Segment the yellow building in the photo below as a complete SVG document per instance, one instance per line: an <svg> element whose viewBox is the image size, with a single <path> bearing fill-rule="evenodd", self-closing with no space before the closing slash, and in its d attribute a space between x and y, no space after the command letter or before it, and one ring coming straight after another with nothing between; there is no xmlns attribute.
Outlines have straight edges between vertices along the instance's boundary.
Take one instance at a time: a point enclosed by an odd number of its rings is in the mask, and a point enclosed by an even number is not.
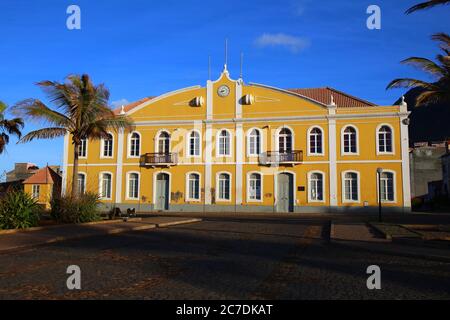
<svg viewBox="0 0 450 320"><path fill-rule="evenodd" d="M330 88L285 90L255 83L245 84L242 79L231 80L226 67L217 81L207 81L206 87L196 86L185 88L156 97L146 98L117 110L116 113L126 113L136 124L134 132L110 132L110 138L100 141L85 141L79 150L80 160L78 185L80 189L99 192L106 207L134 208L138 211L160 211L295 212L300 213L354 211L368 212L378 207L378 168L382 168L381 179L381 195L383 206L392 211L410 211L407 110L405 102L398 106L379 106ZM71 186L73 148L70 137L65 136L63 188Z"/></svg>
<svg viewBox="0 0 450 320"><path fill-rule="evenodd" d="M32 176L27 179L23 181L24 187L24 191L29 194L42 206L46 209L50 209L50 202L52 198L61 194L61 176L47 165L46 167L42 168L35 172Z"/></svg>

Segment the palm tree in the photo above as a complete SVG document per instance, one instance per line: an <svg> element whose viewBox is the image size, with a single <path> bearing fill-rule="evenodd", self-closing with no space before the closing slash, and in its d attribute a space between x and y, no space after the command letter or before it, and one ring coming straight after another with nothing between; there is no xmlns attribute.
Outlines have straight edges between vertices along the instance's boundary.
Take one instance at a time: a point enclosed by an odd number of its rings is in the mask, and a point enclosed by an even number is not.
<svg viewBox="0 0 450 320"><path fill-rule="evenodd" d="M404 13L409 14L416 11L426 9L433 7L437 5L442 5L450 3L450 0L430 0L425 2L417 4L410 8Z"/></svg>
<svg viewBox="0 0 450 320"><path fill-rule="evenodd" d="M0 155L4 151L6 146L9 142L10 135L16 135L20 140L21 136L21 130L25 124L21 118L16 118L9 120L5 118L5 113L7 108L6 104L0 101Z"/></svg>
<svg viewBox="0 0 450 320"><path fill-rule="evenodd" d="M64 83L49 81L43 81L36 84L47 94L47 96L56 109L51 109L38 99L29 99L19 102L14 108L18 113L35 120L41 120L52 126L29 132L19 142L28 142L34 139L50 139L70 134L73 146L73 159L72 196L76 197L78 193L77 183L78 173L78 151L83 139L95 139L107 138L108 130L131 129L133 125L130 119L124 115L117 115L108 107L109 91L103 84L94 85L88 75L84 74L82 76L76 75L69 75Z"/></svg>
<svg viewBox="0 0 450 320"><path fill-rule="evenodd" d="M439 33L432 36L432 39L441 43L440 46L444 53L436 56L438 63L428 59L419 57L413 57L403 60L402 63L414 66L428 73L435 81L431 82L410 78L402 78L393 80L388 84L387 89L396 88L422 88L423 92L416 98L416 105L422 105L432 103L441 103L445 105L450 105L450 36L444 33Z"/></svg>

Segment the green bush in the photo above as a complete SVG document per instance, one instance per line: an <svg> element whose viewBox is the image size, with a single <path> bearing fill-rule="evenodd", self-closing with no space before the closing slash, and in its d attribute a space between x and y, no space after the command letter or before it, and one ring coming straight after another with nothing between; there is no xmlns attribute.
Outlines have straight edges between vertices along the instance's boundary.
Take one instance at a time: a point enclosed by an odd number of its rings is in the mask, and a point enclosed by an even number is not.
<svg viewBox="0 0 450 320"><path fill-rule="evenodd" d="M21 190L14 190L6 193L6 194L0 201L0 229L22 229L37 226L39 219L39 215L42 209L30 195Z"/></svg>
<svg viewBox="0 0 450 320"><path fill-rule="evenodd" d="M100 220L100 214L99 205L100 203L98 195L93 193L88 193L74 197L68 195L52 199L51 204L51 217L58 222L63 223L82 223L96 221Z"/></svg>

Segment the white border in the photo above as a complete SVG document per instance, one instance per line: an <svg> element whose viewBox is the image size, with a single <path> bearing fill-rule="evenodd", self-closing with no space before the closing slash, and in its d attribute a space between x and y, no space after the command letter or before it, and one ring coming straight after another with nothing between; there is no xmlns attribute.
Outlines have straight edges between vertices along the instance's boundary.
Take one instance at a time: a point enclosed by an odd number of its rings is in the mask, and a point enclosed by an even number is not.
<svg viewBox="0 0 450 320"><path fill-rule="evenodd" d="M291 133L291 147L292 151L296 150L295 145L295 132L291 127L287 125L283 125L283 126L277 128L275 132L275 148L276 152L279 152L279 135L282 129L289 129Z"/></svg>
<svg viewBox="0 0 450 320"><path fill-rule="evenodd" d="M309 127L307 131L307 156L324 156L325 142L325 138L324 131L322 127L318 125L314 125L310 127ZM320 153L312 153L310 149L310 140L311 136L310 135L312 130L316 128L319 129L321 132L321 141L322 147L321 145L322 152Z"/></svg>
<svg viewBox="0 0 450 320"><path fill-rule="evenodd" d="M396 175L396 171L389 169L383 169L383 173L385 172L394 174L393 175L393 185L394 189L393 192L394 196L394 200L392 201L386 200L382 200L382 204L385 203L389 204L393 203L397 203L397 194ZM379 201L379 183L378 172L376 172L376 193L377 197L376 201L377 205Z"/></svg>
<svg viewBox="0 0 450 320"><path fill-rule="evenodd" d="M203 147L202 143L203 139L202 138L202 134L200 130L196 129L190 129L186 134L186 148L185 157L188 158L202 158L202 147ZM190 152L190 137L193 132L197 133L199 136L199 155L191 155Z"/></svg>
<svg viewBox="0 0 450 320"><path fill-rule="evenodd" d="M164 132L168 134L169 136L169 153L171 152L172 148L172 136L171 132L168 129L164 128L160 128L156 133L154 139L154 151L155 153L159 153L159 143L160 135Z"/></svg>
<svg viewBox="0 0 450 320"><path fill-rule="evenodd" d="M261 172L257 171L248 171L246 177L246 201L249 203L262 203L263 201L264 194L263 189L263 179L264 181L263 175ZM261 199L250 199L250 186L249 181L250 183L250 176L253 174L258 174L260 177L260 183L261 187L260 194Z"/></svg>
<svg viewBox="0 0 450 320"><path fill-rule="evenodd" d="M377 126L376 131L375 140L376 138L376 154L379 155L395 155L395 137L394 130L393 126L387 123L382 123ZM381 152L379 149L379 130L384 126L386 126L390 128L391 132L391 138L392 152Z"/></svg>
<svg viewBox="0 0 450 320"><path fill-rule="evenodd" d="M202 184L201 177L201 173L197 171L190 171L185 174L185 202L201 202L202 199L201 194ZM199 198L197 199L190 198L189 194L189 177L192 174L194 174L198 175L199 179Z"/></svg>
<svg viewBox="0 0 450 320"><path fill-rule="evenodd" d="M232 196L233 194L232 175L230 172L224 171L218 171L220 172L216 172L216 186L215 190L216 194L216 203L219 202L231 202L233 197ZM229 199L223 199L219 198L219 176L222 174L227 174L229 177L229 184L230 188L229 193Z"/></svg>
<svg viewBox="0 0 450 320"><path fill-rule="evenodd" d="M126 174L126 191L125 200L138 200L140 199L141 187L141 176L140 172L136 171L128 171ZM130 175L133 174L137 174L138 176L138 196L137 198L131 197L129 195L129 185Z"/></svg>
<svg viewBox="0 0 450 320"><path fill-rule="evenodd" d="M352 124L345 124L341 129L341 156L358 156L359 154L360 149L359 146L359 132L358 127ZM355 129L356 137L356 152L345 152L344 147L344 132L347 127L353 127L351 128Z"/></svg>
<svg viewBox="0 0 450 320"><path fill-rule="evenodd" d="M80 174L84 176L84 193L88 192L87 191L86 187L87 185L87 176L86 172L82 171L78 171L79 176ZM78 176L77 178L77 187L78 185ZM78 191L79 193L79 190Z"/></svg>
<svg viewBox="0 0 450 320"><path fill-rule="evenodd" d="M265 152L264 143L263 130L257 127L252 127L246 131L246 151L247 157L257 157L264 152ZM259 137L260 153L258 154L251 154L250 151L250 135L253 130L257 130L259 133Z"/></svg>
<svg viewBox="0 0 450 320"><path fill-rule="evenodd" d="M102 171L100 172L99 173L99 191L100 199L103 200L112 200L113 194L113 189L114 177L112 172L108 171ZM103 193L102 186L102 175L105 174L110 174L111 176L111 193L110 191L111 197L107 198L105 197L101 197L102 193Z"/></svg>
<svg viewBox="0 0 450 320"><path fill-rule="evenodd" d="M100 159L112 159L114 158L114 154L115 148L114 149L115 139L114 135L112 132L108 132L108 134L110 134L112 138L112 155L110 156L104 156L104 147L105 139L103 138L100 139Z"/></svg>
<svg viewBox="0 0 450 320"><path fill-rule="evenodd" d="M353 170L347 170L342 172L341 173L341 193L342 203L361 203L361 191L360 176L360 172ZM349 200L345 199L345 174L347 173L355 173L357 176L357 185L358 199L357 201L353 200Z"/></svg>
<svg viewBox="0 0 450 320"><path fill-rule="evenodd" d="M231 130L226 128L222 128L218 130L217 129L216 138L216 158L231 158L233 155L233 135ZM224 131L224 130L228 132L229 138L229 154L227 155L223 155L219 154L219 136L222 131Z"/></svg>
<svg viewBox="0 0 450 320"><path fill-rule="evenodd" d="M278 177L280 174L287 173L292 175L293 177L292 185L293 189L293 212L295 212L295 207L297 206L296 185L296 174L294 171L286 170L282 170L284 171L279 171L275 174L273 176L275 180L274 187L274 199L275 199L274 203L275 211L278 212L277 210L278 198Z"/></svg>
<svg viewBox="0 0 450 320"><path fill-rule="evenodd" d="M326 175L323 171L317 170L312 170L307 173L308 188L307 186L308 198L308 203L325 203L326 195L326 185L325 178L326 180ZM322 175L322 200L315 200L311 199L311 175L315 173L317 173Z"/></svg>
<svg viewBox="0 0 450 320"><path fill-rule="evenodd" d="M172 176L171 172L166 171L162 170L158 170L160 171L155 171L153 174L153 204L155 211L156 209L156 181L157 175L161 173L168 174L169 176L169 183L168 202L169 208L170 210L171 200L171 190ZM164 212L167 209L163 209Z"/></svg>
<svg viewBox="0 0 450 320"><path fill-rule="evenodd" d="M142 146L142 136L140 132L136 130L129 132L128 134L127 145L127 158L129 159L140 158ZM132 156L131 153L131 138L134 133L137 133L139 136L139 145L138 156Z"/></svg>

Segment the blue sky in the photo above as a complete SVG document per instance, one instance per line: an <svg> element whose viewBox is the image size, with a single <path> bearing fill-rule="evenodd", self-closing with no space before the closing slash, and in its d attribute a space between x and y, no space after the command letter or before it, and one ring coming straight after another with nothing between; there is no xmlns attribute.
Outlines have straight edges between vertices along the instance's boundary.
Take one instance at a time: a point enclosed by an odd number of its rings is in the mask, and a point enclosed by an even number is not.
<svg viewBox="0 0 450 320"><path fill-rule="evenodd" d="M134 100L197 84L205 85L208 75L208 55L212 60L212 77L216 78L220 73L224 60L224 38L229 40L229 68L232 77L237 78L239 71L239 54L244 51L244 80L285 88L330 86L382 105L393 104L403 90L385 91L386 84L394 78L406 76L421 77L421 73L409 67L400 65L399 61L410 56L434 57L438 50L429 36L437 31L450 32L450 6L438 7L406 16L403 11L421 0L372 1L254 0L200 1L98 0L94 1L76 0L1 0L0 8L0 99L11 105L25 98L45 98L34 83L41 80L61 80L69 73L89 73L96 83L105 83L111 92L111 102ZM13 167L14 162L33 162L39 165L62 163L63 140L39 141L17 146L13 138L5 153L0 156L0 173ZM66 25L66 9L71 3L81 7L81 30L67 30ZM381 30L370 30L366 28L367 6L375 4L381 8ZM25 132L38 128L39 124L27 123Z"/></svg>

